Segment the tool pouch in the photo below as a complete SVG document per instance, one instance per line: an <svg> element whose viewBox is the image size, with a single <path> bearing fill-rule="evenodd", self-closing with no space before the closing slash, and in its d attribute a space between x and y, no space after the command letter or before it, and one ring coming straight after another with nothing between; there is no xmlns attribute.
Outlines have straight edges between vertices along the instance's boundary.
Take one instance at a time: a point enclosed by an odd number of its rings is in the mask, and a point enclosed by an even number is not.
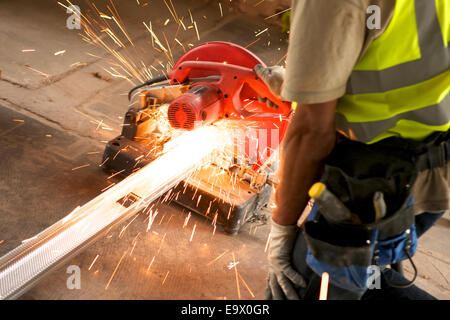
<svg viewBox="0 0 450 320"><path fill-rule="evenodd" d="M381 152L376 148L354 141L346 140L338 145L327 160L321 180L351 212L358 216L362 223L339 223L328 221L315 204L304 228L305 239L308 247L306 262L311 269L319 275L326 271L330 276L330 282L337 287L357 293L361 296L367 290L367 284L374 265L382 267L413 257L417 247L417 237L415 233L413 203L411 189L417 175L414 159L406 154L387 151ZM385 216L381 220L377 220L373 204L373 196L375 192L382 192L386 200L387 208ZM359 159L349 159L357 155Z"/></svg>
<svg viewBox="0 0 450 320"><path fill-rule="evenodd" d="M305 238L308 248L306 260L309 267L319 276L326 271L330 276L330 282L336 286L354 292L364 294L367 281L370 272L369 267L372 263L374 248L373 242L369 242L366 240L375 238L375 233L367 232L363 230L358 230L352 234L346 233L342 234L339 229L334 226L329 224L317 211L317 207L315 205L311 214L319 218L306 222L304 232Z"/></svg>
<svg viewBox="0 0 450 320"><path fill-rule="evenodd" d="M360 225L339 225L326 221L315 205L312 210L309 221L305 224L304 234L308 249L306 261L309 267L318 275L327 272L330 276L330 282L336 286L362 295L368 287L368 281L374 265L382 267L410 258L415 254L417 247L417 238L414 223L414 214L412 208L412 197L410 197L407 204L395 213L395 215L379 223Z"/></svg>

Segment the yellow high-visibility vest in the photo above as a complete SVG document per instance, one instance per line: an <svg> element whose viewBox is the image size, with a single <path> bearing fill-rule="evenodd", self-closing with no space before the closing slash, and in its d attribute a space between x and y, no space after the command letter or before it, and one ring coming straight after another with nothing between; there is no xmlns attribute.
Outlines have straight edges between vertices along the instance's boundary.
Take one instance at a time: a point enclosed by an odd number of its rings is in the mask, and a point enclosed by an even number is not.
<svg viewBox="0 0 450 320"><path fill-rule="evenodd" d="M373 143L392 136L396 136L409 139L422 140L435 131L448 131L450 127L450 13L450 0L397 0L393 16L384 33L370 44L365 54L355 67L348 82L346 95L339 99L336 111L336 121L337 129L349 137L365 143Z"/></svg>

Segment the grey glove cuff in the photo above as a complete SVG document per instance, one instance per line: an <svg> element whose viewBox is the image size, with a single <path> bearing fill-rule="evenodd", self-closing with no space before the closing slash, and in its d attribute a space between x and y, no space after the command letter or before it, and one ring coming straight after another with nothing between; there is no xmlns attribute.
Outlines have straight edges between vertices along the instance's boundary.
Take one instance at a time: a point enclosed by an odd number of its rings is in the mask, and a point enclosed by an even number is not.
<svg viewBox="0 0 450 320"><path fill-rule="evenodd" d="M296 224L290 225L281 225L277 223L271 218L270 217L271 227L271 236L272 238L285 236L287 237L294 236L297 232L299 228Z"/></svg>

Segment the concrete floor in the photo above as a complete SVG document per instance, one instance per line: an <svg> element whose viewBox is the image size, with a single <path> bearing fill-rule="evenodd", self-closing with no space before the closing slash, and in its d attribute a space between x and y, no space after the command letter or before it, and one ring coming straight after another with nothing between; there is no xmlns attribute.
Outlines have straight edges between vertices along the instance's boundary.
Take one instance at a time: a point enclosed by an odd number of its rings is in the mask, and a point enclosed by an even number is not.
<svg viewBox="0 0 450 320"><path fill-rule="evenodd" d="M107 186L106 175L99 167L105 143L120 133L124 114L128 108L126 94L131 86L129 82L109 75L111 55L83 41L77 31L64 28L67 14L55 1L2 0L0 6L0 137L3 142L0 146L0 189L2 193L0 205L0 256L65 216L77 206L82 205L97 195ZM237 299L238 295L234 268L228 268L233 261L238 262L237 269L248 287L240 281L239 294L242 299L263 299L267 269L265 248L269 227L262 222L247 223L237 236L232 237L218 230L214 235L210 222L199 216L192 216L187 226L183 228L187 212L180 207L160 204L158 219L147 233L143 215L138 215L112 231L41 282L21 298L28 299ZM198 26L200 42L193 28L179 31L163 1L141 2L115 0L117 9L135 46L133 58L136 63L144 62L160 70L160 61L165 63L167 59L151 48L151 40L141 21L151 21L158 35L165 34L169 40L175 37L186 46L213 40L230 41L248 47L269 65L282 62L287 48L286 36L262 18L244 16L235 12L223 1L221 12L217 2L205 0L173 1L178 15L190 26L190 10ZM450 253L448 249L450 224L449 219L442 219L422 240L415 258L419 269L418 284L440 299L450 299ZM78 265L81 269L81 290L69 290L66 286L68 265ZM175 61L184 51L175 42L172 48ZM101 12L106 12L106 0L94 1ZM197 228L193 240L189 241L194 224ZM89 7L81 5L82 12L89 13ZM53 54L65 49L65 54ZM256 37L264 28L270 28ZM267 209L263 214L271 215Z"/></svg>

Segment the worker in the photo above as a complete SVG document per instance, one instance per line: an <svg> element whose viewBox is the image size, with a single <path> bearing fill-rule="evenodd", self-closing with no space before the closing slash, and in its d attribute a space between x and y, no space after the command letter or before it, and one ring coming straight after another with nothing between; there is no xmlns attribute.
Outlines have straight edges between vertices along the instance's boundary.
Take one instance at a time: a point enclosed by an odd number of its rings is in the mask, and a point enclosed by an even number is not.
<svg viewBox="0 0 450 320"><path fill-rule="evenodd" d="M330 167L341 175L353 170L355 175L346 180L361 179L361 172L372 174L379 168L385 170L375 173L380 177L380 183L391 183L389 171L403 169L397 164L406 163L402 172L413 184L392 185L398 191L396 197L385 197L387 208L410 208L412 200L415 217L415 233L419 236L431 227L449 207L449 197L448 132L450 125L450 46L450 1L444 0L293 0L291 10L290 38L285 69L279 66L268 67L256 66L255 71L276 95L297 106L280 149L280 182L276 190L275 199L276 206L271 217L269 268L267 299L317 299L320 275L314 272L307 260L310 243L305 240L305 221L311 220L306 209L310 197L308 193L315 182L323 181L327 187L333 185ZM364 290L356 292L337 284L331 274L328 299L373 299L384 298L433 299L434 297L415 286L390 286L395 281L407 281L399 272L381 265L381 290ZM358 203L357 196L350 194L351 199L344 199L345 189L334 186L334 193L342 193L340 199L347 203ZM354 194L363 193L371 188L370 183L353 188ZM335 262L343 257L336 252L330 252ZM411 192L414 198L407 198Z"/></svg>

